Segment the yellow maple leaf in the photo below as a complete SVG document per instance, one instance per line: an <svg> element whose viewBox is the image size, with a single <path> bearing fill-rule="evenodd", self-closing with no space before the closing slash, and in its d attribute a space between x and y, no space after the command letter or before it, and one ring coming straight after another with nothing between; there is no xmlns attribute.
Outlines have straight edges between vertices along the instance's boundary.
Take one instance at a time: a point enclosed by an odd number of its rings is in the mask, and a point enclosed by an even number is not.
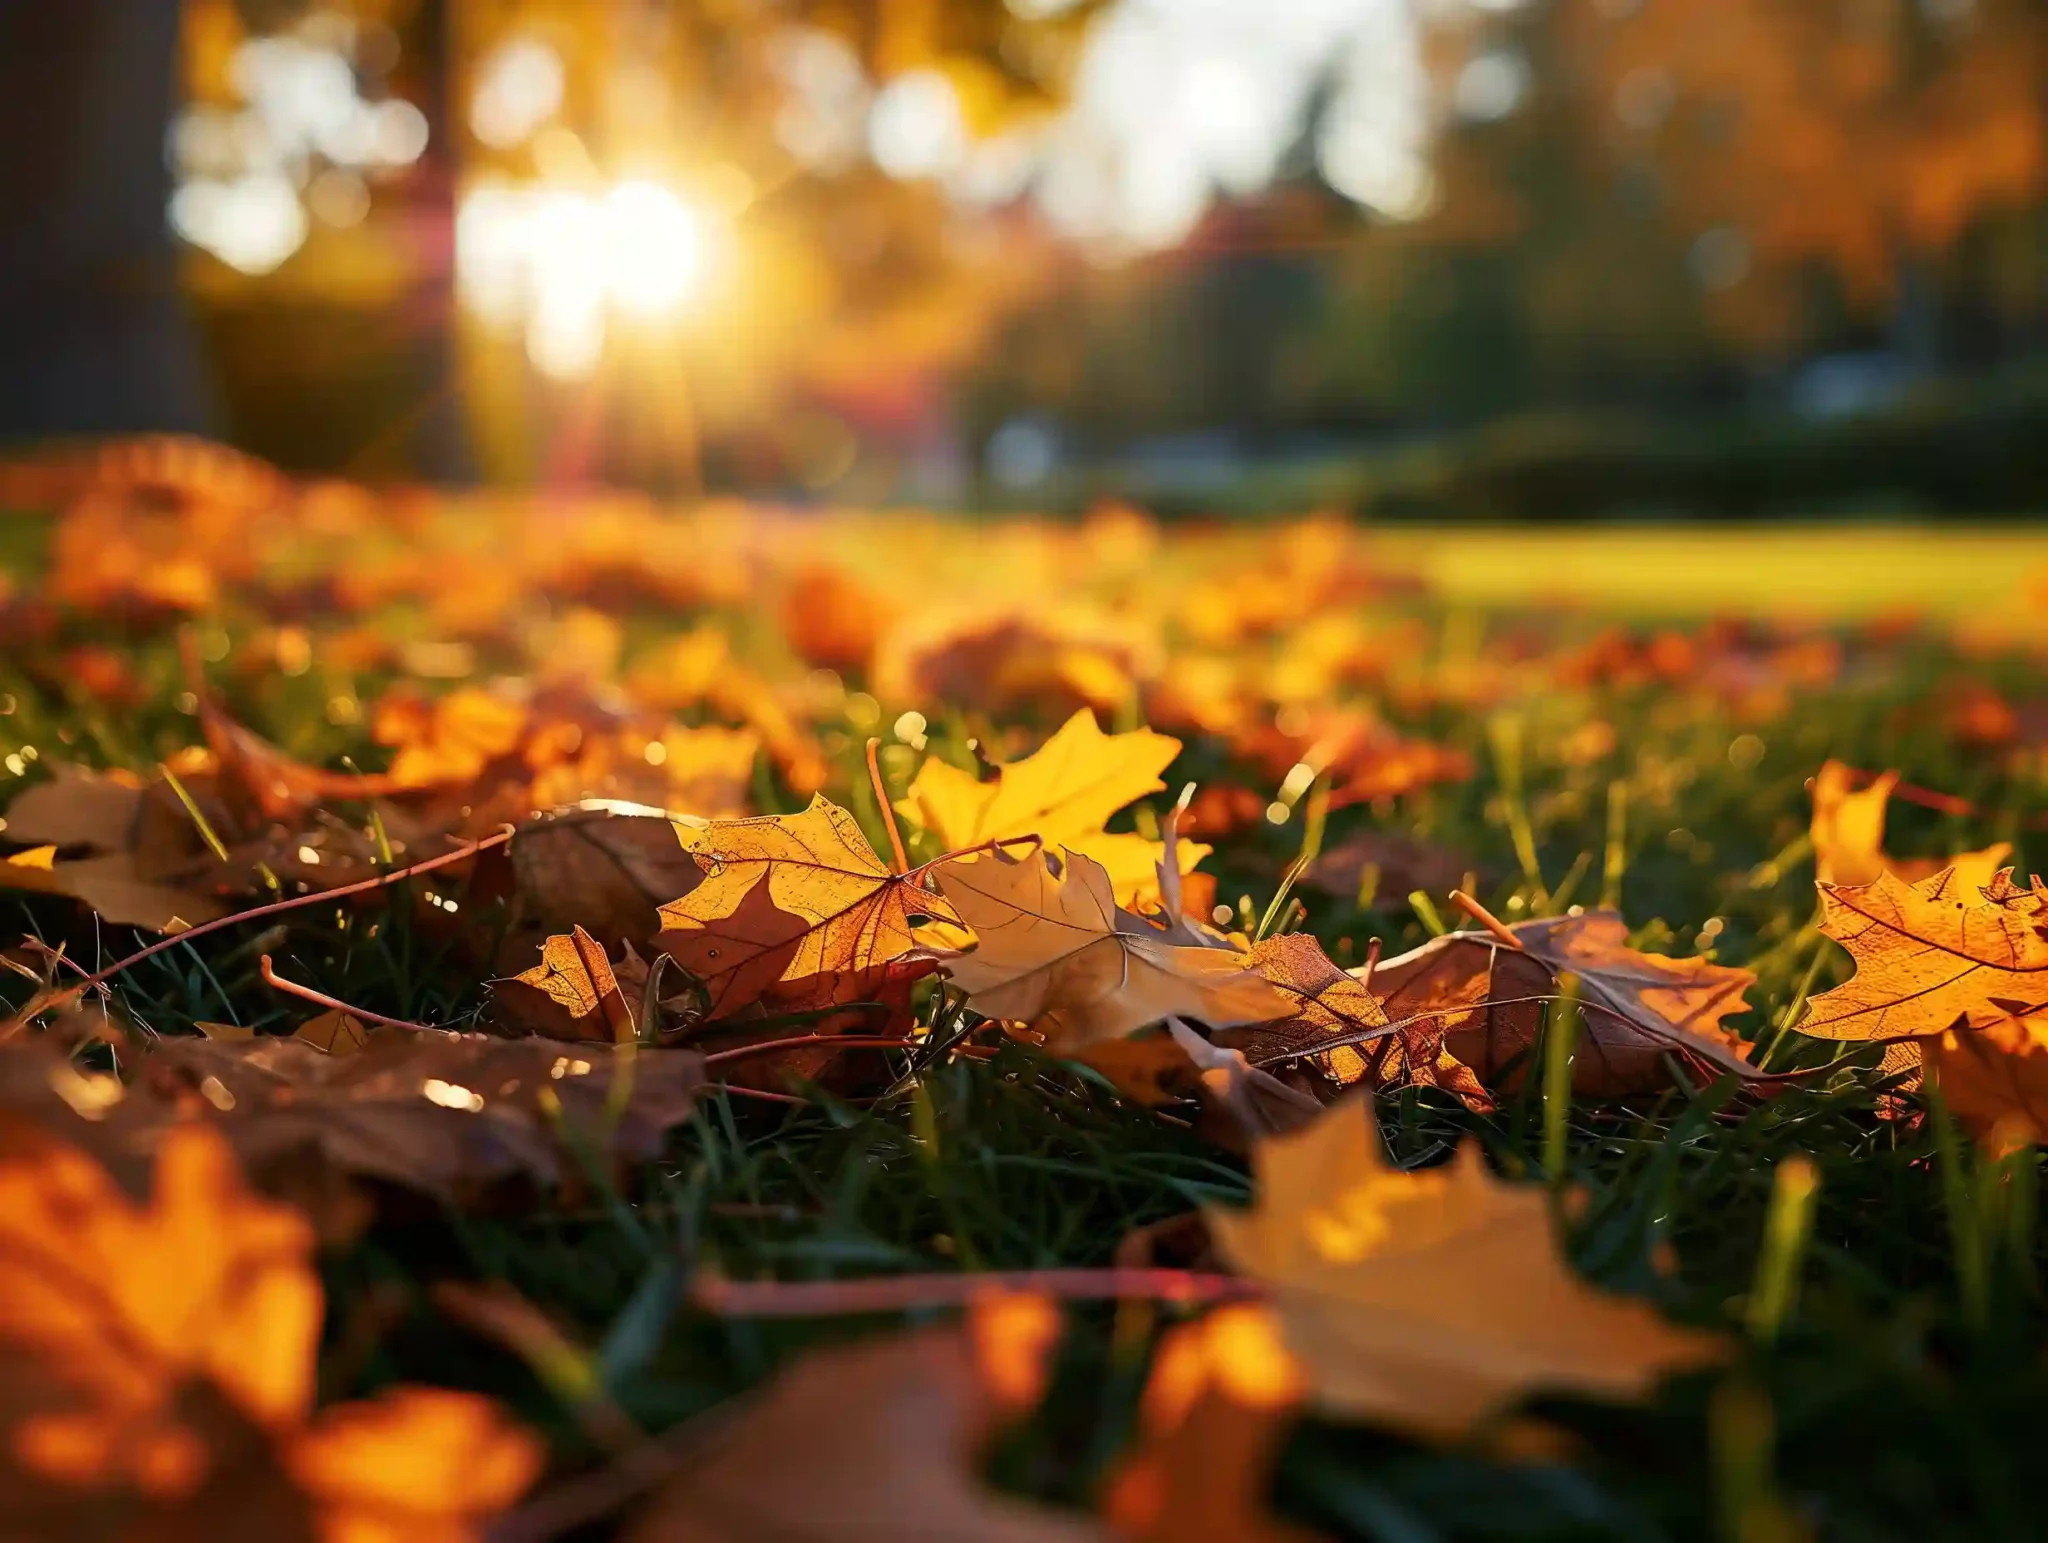
<svg viewBox="0 0 2048 1543"><path fill-rule="evenodd" d="M725 1016L767 998L785 1012L860 1000L873 989L875 972L913 951L912 916L957 920L947 903L883 864L849 812L818 795L803 813L711 822L683 837L706 877L690 893L661 907L660 946L708 987L712 1016Z"/></svg>
<svg viewBox="0 0 2048 1543"><path fill-rule="evenodd" d="M1189 946L1167 942L1161 930L1116 906L1108 875L1099 863L1076 851L1064 852L1058 872L1042 847L1015 858L1000 850L940 863L935 874L940 889L978 940L973 952L946 960L943 966L985 1016L1034 1023L1057 1046L1076 1046L1120 1036L1173 1015L1219 1027L1261 1021L1285 1014L1289 1003L1252 969L1250 957L1234 948Z"/></svg>
<svg viewBox="0 0 2048 1543"><path fill-rule="evenodd" d="M50 1519L53 1535L112 1504L130 1506L140 1534L154 1517L166 1535L235 1518L262 1535L295 1536L294 1519L326 1543L409 1537L455 1542L480 1536L483 1519L518 1497L540 1468L541 1448L485 1398L442 1390L396 1387L375 1400L314 1411L314 1368L323 1307L310 1226L297 1212L246 1191L224 1136L207 1126L175 1127L159 1145L152 1200L137 1205L90 1158L28 1126L0 1129L0 1450L11 1473L9 1503Z"/></svg>
<svg viewBox="0 0 2048 1543"><path fill-rule="evenodd" d="M603 1039L630 1044L639 1034L633 1011L603 945L579 924L569 934L549 936L543 943L541 963L499 984L495 993L532 1030L565 1039Z"/></svg>
<svg viewBox="0 0 2048 1543"><path fill-rule="evenodd" d="M1181 750L1180 740L1145 729L1105 736L1090 710L1082 708L1033 754L1001 766L995 779L985 782L934 757L926 760L896 808L902 815L934 833L950 851L986 842L1036 835L1050 850L1065 847L1089 856L1109 873L1118 904L1157 902L1161 843L1134 833L1108 833L1102 828L1113 815L1138 798L1163 789L1161 774ZM1211 849L1198 843L1181 843L1178 856L1182 873L1190 872Z"/></svg>
<svg viewBox="0 0 2048 1543"><path fill-rule="evenodd" d="M1504 1185L1491 1175L1477 1146L1468 1142L1448 1165L1411 1173L1393 1169L1383 1156L1369 1096L1345 1098L1307 1128L1261 1142L1252 1152L1259 1199L1251 1212L1208 1210L1209 1226L1227 1260L1269 1287L1292 1349L1308 1375L1314 1400L1338 1413L1440 1436L1457 1436L1526 1395L1546 1388L1626 1401L1644 1395L1662 1375L1712 1358L1718 1346L1711 1336L1666 1324L1649 1305L1597 1292L1572 1273L1557 1251L1548 1196L1538 1187Z"/></svg>
<svg viewBox="0 0 2048 1543"><path fill-rule="evenodd" d="M1841 943L1856 961L1856 973L1844 984L1812 998L1799 1032L1818 1037L1851 1040L1894 1040L1983 1025L2048 1003L2048 935L2043 935L2043 895L2014 888L2000 874L1989 887L1972 893L1951 868L1913 885L1887 870L1863 887L1821 883L1823 934Z"/></svg>
<svg viewBox="0 0 2048 1543"><path fill-rule="evenodd" d="M1889 797L1901 778L1890 770L1859 791L1852 786L1854 774L1844 763L1831 759L1824 763L1810 784L1813 804L1810 832L1819 880L1847 886L1867 886L1888 868L1910 882L1929 877L1946 865L1955 867L1964 894L1988 884L2011 852L2011 843L1998 843L1985 849L1957 855L1947 863L1922 859L1895 859L1882 849Z"/></svg>

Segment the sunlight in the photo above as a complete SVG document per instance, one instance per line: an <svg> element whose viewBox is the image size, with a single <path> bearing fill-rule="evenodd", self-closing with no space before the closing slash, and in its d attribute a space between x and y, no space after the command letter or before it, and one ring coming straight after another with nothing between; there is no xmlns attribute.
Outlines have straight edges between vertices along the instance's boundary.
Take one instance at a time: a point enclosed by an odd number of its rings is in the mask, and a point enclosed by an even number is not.
<svg viewBox="0 0 2048 1543"><path fill-rule="evenodd" d="M464 306L487 325L506 330L521 326L533 366L552 379L571 380L589 377L603 359L609 323L614 318L645 326L676 322L701 302L721 242L723 215L665 185L638 178L621 181L599 196L564 188L481 185L463 195L457 216L457 285Z"/></svg>

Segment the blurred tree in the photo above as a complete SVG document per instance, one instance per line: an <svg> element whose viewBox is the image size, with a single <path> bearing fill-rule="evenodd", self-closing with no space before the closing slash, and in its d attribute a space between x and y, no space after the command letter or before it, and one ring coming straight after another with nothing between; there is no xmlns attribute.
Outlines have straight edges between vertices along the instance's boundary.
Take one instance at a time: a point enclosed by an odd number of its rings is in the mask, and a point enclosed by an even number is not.
<svg viewBox="0 0 2048 1543"><path fill-rule="evenodd" d="M173 92L178 0L65 0L0 7L0 198L9 225L0 260L0 441L64 433L198 429L207 421L206 399L176 289L172 247L163 222L169 183L162 152Z"/></svg>
<svg viewBox="0 0 2048 1543"><path fill-rule="evenodd" d="M1582 72L1586 138L1610 164L1642 181L1672 227L1686 235L1692 269L1728 321L1751 336L1783 335L1800 305L1805 272L1816 261L1837 277L1851 305L1891 303L1900 322L1898 343L1925 354L1934 265L1981 215L2037 197L2048 176L2048 6L2029 0L1577 0L1561 10L1562 36Z"/></svg>

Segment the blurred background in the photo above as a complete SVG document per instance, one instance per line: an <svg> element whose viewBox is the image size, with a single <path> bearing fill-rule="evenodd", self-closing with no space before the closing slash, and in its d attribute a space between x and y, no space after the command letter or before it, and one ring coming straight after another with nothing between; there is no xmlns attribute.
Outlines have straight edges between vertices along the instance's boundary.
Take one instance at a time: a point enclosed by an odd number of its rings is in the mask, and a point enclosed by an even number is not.
<svg viewBox="0 0 2048 1543"><path fill-rule="evenodd" d="M1070 509L1119 495L1170 513L1332 508L1384 518L1567 519L1627 516L2027 516L2048 512L2048 4L2019 0L71 0L1 8L0 443L165 428L214 435L296 471L534 486L605 484L843 504Z"/></svg>

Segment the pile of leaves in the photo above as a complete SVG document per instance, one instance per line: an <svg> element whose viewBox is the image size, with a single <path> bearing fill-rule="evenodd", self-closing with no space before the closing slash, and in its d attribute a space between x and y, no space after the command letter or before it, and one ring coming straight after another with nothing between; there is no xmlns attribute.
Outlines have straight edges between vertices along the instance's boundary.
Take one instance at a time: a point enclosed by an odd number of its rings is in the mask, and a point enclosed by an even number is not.
<svg viewBox="0 0 2048 1543"><path fill-rule="evenodd" d="M303 486L206 446L139 444L14 468L0 631L0 891L10 912L0 1009L0 1482L14 1536L830 1538L2038 1536L2027 1417L2048 1409L2035 1219L2048 1061L2048 890L2015 862L2044 771L2032 639L1905 622L1622 628L1586 615L1447 613L1367 537L1324 520L1235 533L1168 531L1121 507L1069 527Z"/></svg>

